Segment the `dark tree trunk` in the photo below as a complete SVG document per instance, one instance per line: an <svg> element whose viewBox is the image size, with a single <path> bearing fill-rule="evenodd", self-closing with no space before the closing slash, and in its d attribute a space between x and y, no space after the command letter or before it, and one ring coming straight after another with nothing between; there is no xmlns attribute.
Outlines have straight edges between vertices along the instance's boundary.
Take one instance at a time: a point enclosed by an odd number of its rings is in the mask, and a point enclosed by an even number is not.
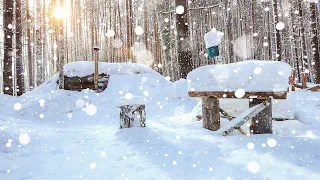
<svg viewBox="0 0 320 180"><path fill-rule="evenodd" d="M58 57L59 66L58 64L59 70L59 87L60 89L64 89L64 69L63 71L65 60L65 46L64 37L65 39L64 32L64 26L63 19L60 19L58 22ZM60 1L60 6L63 7L64 5L64 1Z"/></svg>
<svg viewBox="0 0 320 180"><path fill-rule="evenodd" d="M28 43L27 49L28 53L28 73L29 89L32 89L34 85L33 67L33 63L31 41L31 32L30 24L29 20L31 20L30 16L29 7L29 0L26 0L26 4L27 22L27 45Z"/></svg>
<svg viewBox="0 0 320 180"><path fill-rule="evenodd" d="M276 29L276 46L277 60L280 61L282 60L282 54L281 43L281 39L280 30ZM278 4L277 0L273 0L274 17L274 19L276 26L279 22L278 13Z"/></svg>
<svg viewBox="0 0 320 180"><path fill-rule="evenodd" d="M298 0L299 20L298 18L300 29L300 35L302 42L301 41L302 45L302 58L301 56L302 62L302 67L306 69L310 68L308 66L308 60L306 59L307 55L306 39L305 36L305 30L303 22L304 18L303 20L303 14L302 3L304 3ZM300 74L299 75L300 77Z"/></svg>
<svg viewBox="0 0 320 180"><path fill-rule="evenodd" d="M317 8L317 4L315 3L310 3L310 8L312 13L311 14L311 19L312 23L311 25L313 38L312 36L312 40L313 56L313 57L315 65L314 64L315 76L315 82L318 84L320 84L320 67L319 46L318 32L317 25L317 18L316 14Z"/></svg>
<svg viewBox="0 0 320 180"><path fill-rule="evenodd" d="M16 68L17 76L16 74L17 82L17 95L20 96L25 92L24 81L23 65L22 52L22 46L23 48L22 41L22 33L21 14L21 0L16 0L16 51Z"/></svg>
<svg viewBox="0 0 320 180"><path fill-rule="evenodd" d="M127 43L126 41L127 45L126 43L127 47L126 46L127 50L127 59L128 61L131 57L130 58L131 52L130 54L131 44L131 35L130 37L131 30L130 30L132 25L130 19L129 3L129 0L126 0L126 29Z"/></svg>
<svg viewBox="0 0 320 180"><path fill-rule="evenodd" d="M13 31L12 22L13 24L13 8L14 8L13 4L13 0L4 0L3 5L4 12L3 13L3 19L4 39L4 57L3 62L4 60L3 67L3 90L4 94L13 95L13 82L12 65L13 45L12 41Z"/></svg>
<svg viewBox="0 0 320 180"><path fill-rule="evenodd" d="M42 24L40 16L41 16L41 10L40 3L36 5L36 11L37 17L35 17L37 24L41 25L40 26L35 28L35 43L36 67L36 86L39 86L43 81L42 82L43 77L42 66L42 52L43 54L42 45L42 33L41 31L43 24Z"/></svg>
<svg viewBox="0 0 320 180"><path fill-rule="evenodd" d="M186 78L188 73L192 70L192 59L191 48L189 40L190 40L189 35L189 31L187 15L187 2L189 1L183 0L175 0L176 6L176 7L181 6L185 7L184 8L184 13L182 14L176 14L176 19L177 39L177 43L178 61L178 65L177 63L178 69L178 79L181 78Z"/></svg>

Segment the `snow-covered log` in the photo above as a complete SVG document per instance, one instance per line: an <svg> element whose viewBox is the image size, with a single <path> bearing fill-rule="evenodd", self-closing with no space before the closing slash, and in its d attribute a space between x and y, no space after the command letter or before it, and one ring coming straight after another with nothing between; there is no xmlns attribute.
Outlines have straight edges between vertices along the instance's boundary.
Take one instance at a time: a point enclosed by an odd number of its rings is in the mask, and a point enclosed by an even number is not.
<svg viewBox="0 0 320 180"><path fill-rule="evenodd" d="M122 105L124 106L120 106L120 126L121 130L122 128L141 127L146 127L146 116L145 105Z"/></svg>
<svg viewBox="0 0 320 180"><path fill-rule="evenodd" d="M229 134L235 130L236 129L240 129L242 125L243 125L248 121L253 118L253 117L258 116L259 118L262 114L261 112L268 107L271 107L271 104L269 100L265 100L260 104L254 106L242 113L242 114L231 121L232 122L231 125L228 126L219 130L218 133L222 133L225 136ZM256 123L260 126L264 125L262 124ZM258 118L256 117L255 120L258 120ZM260 116L259 114L260 112ZM272 126L271 127L272 129Z"/></svg>

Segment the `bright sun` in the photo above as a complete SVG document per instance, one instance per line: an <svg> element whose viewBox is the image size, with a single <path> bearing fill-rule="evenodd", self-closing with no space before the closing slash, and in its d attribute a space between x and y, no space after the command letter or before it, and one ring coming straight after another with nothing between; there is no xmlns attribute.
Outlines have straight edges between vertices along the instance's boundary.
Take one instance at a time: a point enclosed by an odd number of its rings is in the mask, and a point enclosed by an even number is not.
<svg viewBox="0 0 320 180"><path fill-rule="evenodd" d="M56 7L54 10L54 16L59 19L62 19L68 16L68 12L65 8L61 7Z"/></svg>

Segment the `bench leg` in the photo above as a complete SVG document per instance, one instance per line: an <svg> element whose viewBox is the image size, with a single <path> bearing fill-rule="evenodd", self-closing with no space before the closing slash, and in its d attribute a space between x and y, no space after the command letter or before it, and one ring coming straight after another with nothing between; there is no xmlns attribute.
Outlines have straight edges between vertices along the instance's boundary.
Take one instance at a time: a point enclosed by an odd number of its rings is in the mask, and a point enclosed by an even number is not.
<svg viewBox="0 0 320 180"><path fill-rule="evenodd" d="M252 134L272 134L272 106L271 99L269 99L269 101L270 105L263 110L253 118L252 119L250 125L251 125L250 128ZM266 100L260 99L253 99L253 100L249 102L249 104L250 108L261 103L265 101Z"/></svg>
<svg viewBox="0 0 320 180"><path fill-rule="evenodd" d="M203 128L213 131L216 131L220 129L220 116L219 109L220 111L219 103L219 99L213 97L209 97L207 98L203 98L202 101L202 107L203 121L202 119Z"/></svg>

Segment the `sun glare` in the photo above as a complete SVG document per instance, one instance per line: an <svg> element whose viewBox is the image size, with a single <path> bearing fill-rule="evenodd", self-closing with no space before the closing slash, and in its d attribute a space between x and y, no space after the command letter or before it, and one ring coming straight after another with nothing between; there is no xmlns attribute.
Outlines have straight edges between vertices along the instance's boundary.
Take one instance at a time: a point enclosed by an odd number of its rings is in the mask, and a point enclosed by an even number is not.
<svg viewBox="0 0 320 180"><path fill-rule="evenodd" d="M61 7L56 7L54 11L54 16L59 19L62 19L68 16L68 12L65 8Z"/></svg>

